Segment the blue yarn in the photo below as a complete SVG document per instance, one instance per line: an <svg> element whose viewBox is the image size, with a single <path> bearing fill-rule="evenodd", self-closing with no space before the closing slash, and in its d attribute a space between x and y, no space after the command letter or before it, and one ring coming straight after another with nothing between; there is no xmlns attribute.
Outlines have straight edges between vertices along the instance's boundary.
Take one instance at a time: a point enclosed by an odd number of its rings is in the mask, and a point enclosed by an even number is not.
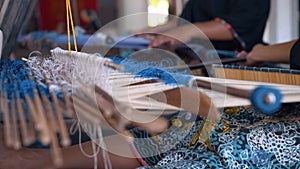
<svg viewBox="0 0 300 169"><path fill-rule="evenodd" d="M187 69L181 69L171 68L178 64L179 61L178 58L168 57L163 57L159 60L151 60L151 58L137 58L139 57L143 57L142 55L132 56L128 54L127 56L113 56L109 58L115 63L120 65L124 67L124 72L126 72L132 74L137 76L135 77L154 78L159 79L163 81L163 83L167 84L178 85L183 85L188 86L189 82L192 77L187 74L190 74L190 71L187 66ZM151 52L149 51L145 51L145 53L147 52Z"/></svg>
<svg viewBox="0 0 300 169"><path fill-rule="evenodd" d="M12 69L15 70L19 70L24 66L24 62L20 60L13 60L11 64Z"/></svg>
<svg viewBox="0 0 300 169"><path fill-rule="evenodd" d="M18 89L18 85L20 84L16 83L11 83L11 84L13 91L14 95L15 93L15 97L20 97L20 93Z"/></svg>
<svg viewBox="0 0 300 169"><path fill-rule="evenodd" d="M271 115L278 111L281 107L281 104L282 96L279 90L266 86L260 86L256 88L255 88L250 95L250 97L249 97L252 104L256 109L263 113L267 115ZM267 94L268 94L271 93L275 95L276 101L273 103L265 103L264 99Z"/></svg>
<svg viewBox="0 0 300 169"><path fill-rule="evenodd" d="M16 78L19 80L24 80L28 79L29 75L29 74L28 70L24 69L22 69L20 70L19 71L16 75Z"/></svg>
<svg viewBox="0 0 300 169"><path fill-rule="evenodd" d="M37 86L37 84L33 81L28 79L31 75L29 69L28 71L28 66L25 62L18 60L1 60L0 63L0 76L1 80L2 88L0 89L2 93L6 93L9 103L8 101L10 109L12 105L11 99L13 98L11 97L20 98L23 100L25 99L25 95L29 95L29 96L32 100L34 96L34 90ZM23 106L26 119L29 119L28 108L28 104L27 106L26 101L25 100L22 104ZM41 91L45 93L47 97L50 97L50 95L47 87L43 86L44 87L43 91ZM41 90L41 86L38 86L40 90Z"/></svg>
<svg viewBox="0 0 300 169"><path fill-rule="evenodd" d="M63 100L63 94L61 88L56 88L58 89L54 90L55 95L56 95L58 100Z"/></svg>
<svg viewBox="0 0 300 169"><path fill-rule="evenodd" d="M37 86L39 90L38 90L40 94L44 94L47 98L51 98L51 95L49 90L47 86L41 83L42 84L40 84Z"/></svg>
<svg viewBox="0 0 300 169"><path fill-rule="evenodd" d="M55 32L47 32L33 31L35 32L31 32L30 35L31 39L34 40L45 39L43 38L49 39L54 42L57 38L57 37L60 35Z"/></svg>
<svg viewBox="0 0 300 169"><path fill-rule="evenodd" d="M189 83L192 77L192 76L179 73L171 73L165 70L164 70L157 68L150 67L150 68L145 69L140 72L136 74L136 77L153 78L154 78L164 81L162 82L166 84L177 85L183 85L188 86Z"/></svg>
<svg viewBox="0 0 300 169"><path fill-rule="evenodd" d="M7 95L8 99L11 99L11 91L12 93L11 87L9 83L2 83L2 92L5 92Z"/></svg>
<svg viewBox="0 0 300 169"><path fill-rule="evenodd" d="M117 64L120 64L125 58L126 57L118 56L112 56L108 58L112 60L111 61Z"/></svg>
<svg viewBox="0 0 300 169"><path fill-rule="evenodd" d="M169 84L173 84L177 85L178 84L176 80L172 76L169 72L156 68L150 67L152 68L145 69L140 72L136 74L136 76L140 76L146 78L154 78L158 79L163 80L164 83Z"/></svg>
<svg viewBox="0 0 300 169"><path fill-rule="evenodd" d="M171 75L176 79L176 80L178 84L184 85L188 87L189 87L189 84L191 80L193 77L190 75L179 73L175 73Z"/></svg>
<svg viewBox="0 0 300 169"><path fill-rule="evenodd" d="M22 96L25 97L23 96L28 95L33 99L34 94L34 90L36 87L36 83L34 81L30 80L25 80L21 82L19 87L20 87L21 98Z"/></svg>

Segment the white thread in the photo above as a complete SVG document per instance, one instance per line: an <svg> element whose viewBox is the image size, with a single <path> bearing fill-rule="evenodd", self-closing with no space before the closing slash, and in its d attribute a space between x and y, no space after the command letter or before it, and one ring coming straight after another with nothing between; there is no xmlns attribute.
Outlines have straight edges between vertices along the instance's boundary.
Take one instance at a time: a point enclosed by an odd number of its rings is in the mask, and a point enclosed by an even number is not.
<svg viewBox="0 0 300 169"><path fill-rule="evenodd" d="M39 54L39 56L42 56L42 53L38 51L32 51L28 56L28 58L35 57L37 56L31 56L34 54Z"/></svg>
<svg viewBox="0 0 300 169"><path fill-rule="evenodd" d="M110 94L112 90L108 82L109 78L109 73L113 70L103 65L110 59L104 59L101 55L97 54L90 54L72 51L69 57L69 51L60 49L61 48L56 48L51 51L51 57L41 57L41 53L38 52L39 55L34 55L35 53L31 53L28 62L30 66L35 72L35 73L41 80L44 74L51 79L53 83L50 87L56 91L62 89L55 84L60 84L64 88L61 90L68 91L70 95L73 90L81 89L83 84L87 86L86 90L90 90L94 89L94 86L97 85ZM106 152L106 148L101 127L88 124L81 122L79 126L79 121L72 125L70 131L73 135L76 131L76 126L79 133L79 146L81 151L86 157L90 158L94 158L94 168L97 168L98 161L97 156L100 151L100 147L102 147L102 155L105 169L109 169L112 168L108 153ZM84 151L82 145L81 141L82 135L81 130L81 126L92 131L92 134L97 138L96 142L98 146L95 145L95 142L92 143L93 149L93 154L89 154ZM79 92L77 94L81 95Z"/></svg>
<svg viewBox="0 0 300 169"><path fill-rule="evenodd" d="M69 132L72 136L73 135L79 130L79 121L77 120L73 122L69 130Z"/></svg>
<svg viewBox="0 0 300 169"><path fill-rule="evenodd" d="M79 146L81 151L86 157L90 158L94 158L96 155L96 158L99 152L100 152L100 148L98 146L96 153L94 153L91 155L85 152L82 146L81 137L82 137L81 135L82 133L81 132L81 128L80 125L78 129L79 135Z"/></svg>

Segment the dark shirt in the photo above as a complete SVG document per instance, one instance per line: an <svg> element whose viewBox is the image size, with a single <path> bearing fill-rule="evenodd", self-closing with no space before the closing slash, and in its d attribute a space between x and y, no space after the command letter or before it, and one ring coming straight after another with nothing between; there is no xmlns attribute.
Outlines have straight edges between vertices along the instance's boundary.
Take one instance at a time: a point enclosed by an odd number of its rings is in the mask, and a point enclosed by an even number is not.
<svg viewBox="0 0 300 169"><path fill-rule="evenodd" d="M101 23L100 22L96 20L93 20L85 26L86 33L88 34L92 34L99 30L101 26Z"/></svg>
<svg viewBox="0 0 300 169"><path fill-rule="evenodd" d="M266 23L269 13L270 7L270 0L189 0L186 5L181 15L182 18L192 23L208 21L213 20L218 17L224 20L231 25L241 38L246 44L246 50L250 51L255 44L263 42L263 36Z"/></svg>
<svg viewBox="0 0 300 169"><path fill-rule="evenodd" d="M291 69L295 69L300 70L300 41L299 38L292 48L290 54L290 67Z"/></svg>

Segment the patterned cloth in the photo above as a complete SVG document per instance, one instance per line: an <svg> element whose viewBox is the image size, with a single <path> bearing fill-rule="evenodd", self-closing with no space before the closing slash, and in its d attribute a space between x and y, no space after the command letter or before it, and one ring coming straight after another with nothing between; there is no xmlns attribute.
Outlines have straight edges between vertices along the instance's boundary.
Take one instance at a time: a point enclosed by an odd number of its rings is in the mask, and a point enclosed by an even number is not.
<svg viewBox="0 0 300 169"><path fill-rule="evenodd" d="M201 125L202 119L195 117L189 113L179 113L177 116L169 117L172 125L169 130L159 135L151 136L144 132L136 130L131 131L137 138L134 143L139 154L149 166L140 167L139 169L165 169L170 168L174 169L223 168L235 169L254 168L300 168L300 124L299 120L292 120L290 118L299 117L300 105L294 104L285 105L281 111L272 116L267 116L258 112L253 107L243 107L229 108L225 109L221 120L216 127L210 134L209 145L198 140L197 145L192 149L187 148L190 142L197 130Z"/></svg>

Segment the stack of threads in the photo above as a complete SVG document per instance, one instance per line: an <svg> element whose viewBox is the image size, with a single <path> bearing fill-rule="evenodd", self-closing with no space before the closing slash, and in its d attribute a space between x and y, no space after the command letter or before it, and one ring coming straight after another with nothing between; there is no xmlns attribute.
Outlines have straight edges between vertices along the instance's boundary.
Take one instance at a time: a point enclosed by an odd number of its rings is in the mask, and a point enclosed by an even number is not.
<svg viewBox="0 0 300 169"><path fill-rule="evenodd" d="M58 92L53 90L51 83L48 79L45 86L44 80L33 75L29 67L25 62L18 60L2 60L0 63L1 70L0 74L1 80L0 86L1 98L0 103L3 116L4 137L6 146L18 150L23 146L29 146L38 140L45 146L50 146L53 162L57 166L63 165L61 148L60 145L65 146L69 146L71 142L68 135L67 129L65 125L62 112L62 108L57 97ZM58 135L59 134L61 139L59 144Z"/></svg>

